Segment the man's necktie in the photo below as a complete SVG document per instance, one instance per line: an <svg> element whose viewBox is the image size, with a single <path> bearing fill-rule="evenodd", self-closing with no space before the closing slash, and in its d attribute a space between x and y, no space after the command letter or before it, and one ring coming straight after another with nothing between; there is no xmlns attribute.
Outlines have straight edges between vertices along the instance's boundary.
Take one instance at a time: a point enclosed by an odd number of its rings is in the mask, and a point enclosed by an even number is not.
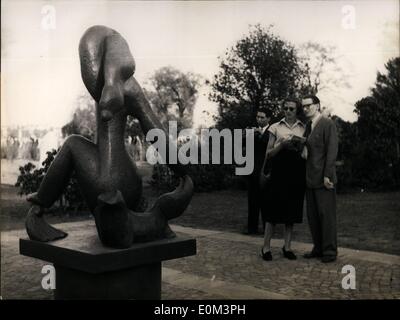
<svg viewBox="0 0 400 320"><path fill-rule="evenodd" d="M311 133L312 127L312 123L313 122L309 121L308 122L306 125L305 131L303 136L307 139ZM302 156L305 159L307 159L308 155L308 150L306 145L305 144L303 149Z"/></svg>
<svg viewBox="0 0 400 320"><path fill-rule="evenodd" d="M312 126L311 127L312 123L313 122L309 121L308 122L306 125L305 131L303 136L307 138L308 138L311 132Z"/></svg>

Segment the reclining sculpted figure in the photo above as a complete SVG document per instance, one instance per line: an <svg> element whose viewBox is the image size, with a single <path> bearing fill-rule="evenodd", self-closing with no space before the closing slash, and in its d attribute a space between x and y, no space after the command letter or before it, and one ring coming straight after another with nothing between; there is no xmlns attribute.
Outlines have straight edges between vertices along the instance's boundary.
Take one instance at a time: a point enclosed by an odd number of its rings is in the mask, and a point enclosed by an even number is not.
<svg viewBox="0 0 400 320"><path fill-rule="evenodd" d="M126 151L124 143L124 134L127 116L131 115L138 119L144 134L154 128L165 130L153 112L140 86L134 77L135 63L125 39L116 31L104 26L93 26L86 31L80 40L79 51L82 79L87 89L96 102L97 139L95 143L79 135L71 135L65 142L50 167L37 192L27 197L32 204L26 219L26 229L31 240L50 241L66 237L66 233L49 225L43 218L44 208L50 207L60 196L69 180L71 173L75 171L79 186L86 202L94 217L99 237L104 245L116 248L126 248L134 243L175 236L168 224L168 220L177 217L183 213L189 203L193 193L193 184L191 178L185 174L185 169L181 164L168 165L180 179L180 183L175 191L161 195L149 211L141 210L142 182L135 164Z"/></svg>

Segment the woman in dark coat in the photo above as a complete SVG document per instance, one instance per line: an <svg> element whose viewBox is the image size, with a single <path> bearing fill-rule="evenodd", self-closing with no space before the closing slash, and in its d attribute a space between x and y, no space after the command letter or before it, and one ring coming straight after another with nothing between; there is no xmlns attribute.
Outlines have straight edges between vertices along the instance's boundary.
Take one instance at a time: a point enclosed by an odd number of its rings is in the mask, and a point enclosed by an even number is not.
<svg viewBox="0 0 400 320"><path fill-rule="evenodd" d="M290 98L285 100L282 107L285 117L269 127L270 136L265 158L263 174L265 173L265 168L270 168L270 178L266 186L266 199L264 203L264 218L266 222L264 238L264 245L261 250L261 254L264 260L268 261L272 260L270 244L275 224L285 224L284 238L285 243L282 249L284 257L292 260L296 259L296 255L291 251L291 244L293 224L302 222L305 187L305 161L302 157L302 153L305 140L304 136L305 126L298 118L301 106L297 99Z"/></svg>

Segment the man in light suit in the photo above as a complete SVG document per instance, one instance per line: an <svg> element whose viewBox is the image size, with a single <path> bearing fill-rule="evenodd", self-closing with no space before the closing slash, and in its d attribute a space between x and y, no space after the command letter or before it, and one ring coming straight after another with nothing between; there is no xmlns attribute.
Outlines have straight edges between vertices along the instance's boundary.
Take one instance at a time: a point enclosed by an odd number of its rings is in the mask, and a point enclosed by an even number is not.
<svg viewBox="0 0 400 320"><path fill-rule="evenodd" d="M306 181L307 187L306 191L307 215L314 246L312 251L304 255L305 258L321 258L322 262L326 263L335 261L337 256L336 206L336 195L335 186L337 182L335 165L338 148L338 140L335 123L330 119L320 114L320 100L314 95L309 95L302 98L302 104L305 115L308 119L305 135L307 139L305 151L306 163Z"/></svg>

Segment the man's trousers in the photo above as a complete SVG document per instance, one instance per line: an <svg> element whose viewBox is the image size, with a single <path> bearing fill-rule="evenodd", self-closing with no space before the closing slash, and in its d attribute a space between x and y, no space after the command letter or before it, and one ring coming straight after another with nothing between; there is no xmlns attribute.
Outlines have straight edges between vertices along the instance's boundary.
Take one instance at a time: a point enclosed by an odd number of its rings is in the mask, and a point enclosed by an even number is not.
<svg viewBox="0 0 400 320"><path fill-rule="evenodd" d="M313 252L317 254L321 254L324 256L337 256L337 239L336 216L336 189L329 190L324 188L307 188L306 191L307 215L314 246Z"/></svg>
<svg viewBox="0 0 400 320"><path fill-rule="evenodd" d="M263 197L263 193L260 187L259 177L258 175L252 176L248 178L248 233L257 233L258 231L259 219L262 208L262 201L265 201L265 197ZM265 222L263 217L261 213L262 218L263 228L265 227Z"/></svg>

